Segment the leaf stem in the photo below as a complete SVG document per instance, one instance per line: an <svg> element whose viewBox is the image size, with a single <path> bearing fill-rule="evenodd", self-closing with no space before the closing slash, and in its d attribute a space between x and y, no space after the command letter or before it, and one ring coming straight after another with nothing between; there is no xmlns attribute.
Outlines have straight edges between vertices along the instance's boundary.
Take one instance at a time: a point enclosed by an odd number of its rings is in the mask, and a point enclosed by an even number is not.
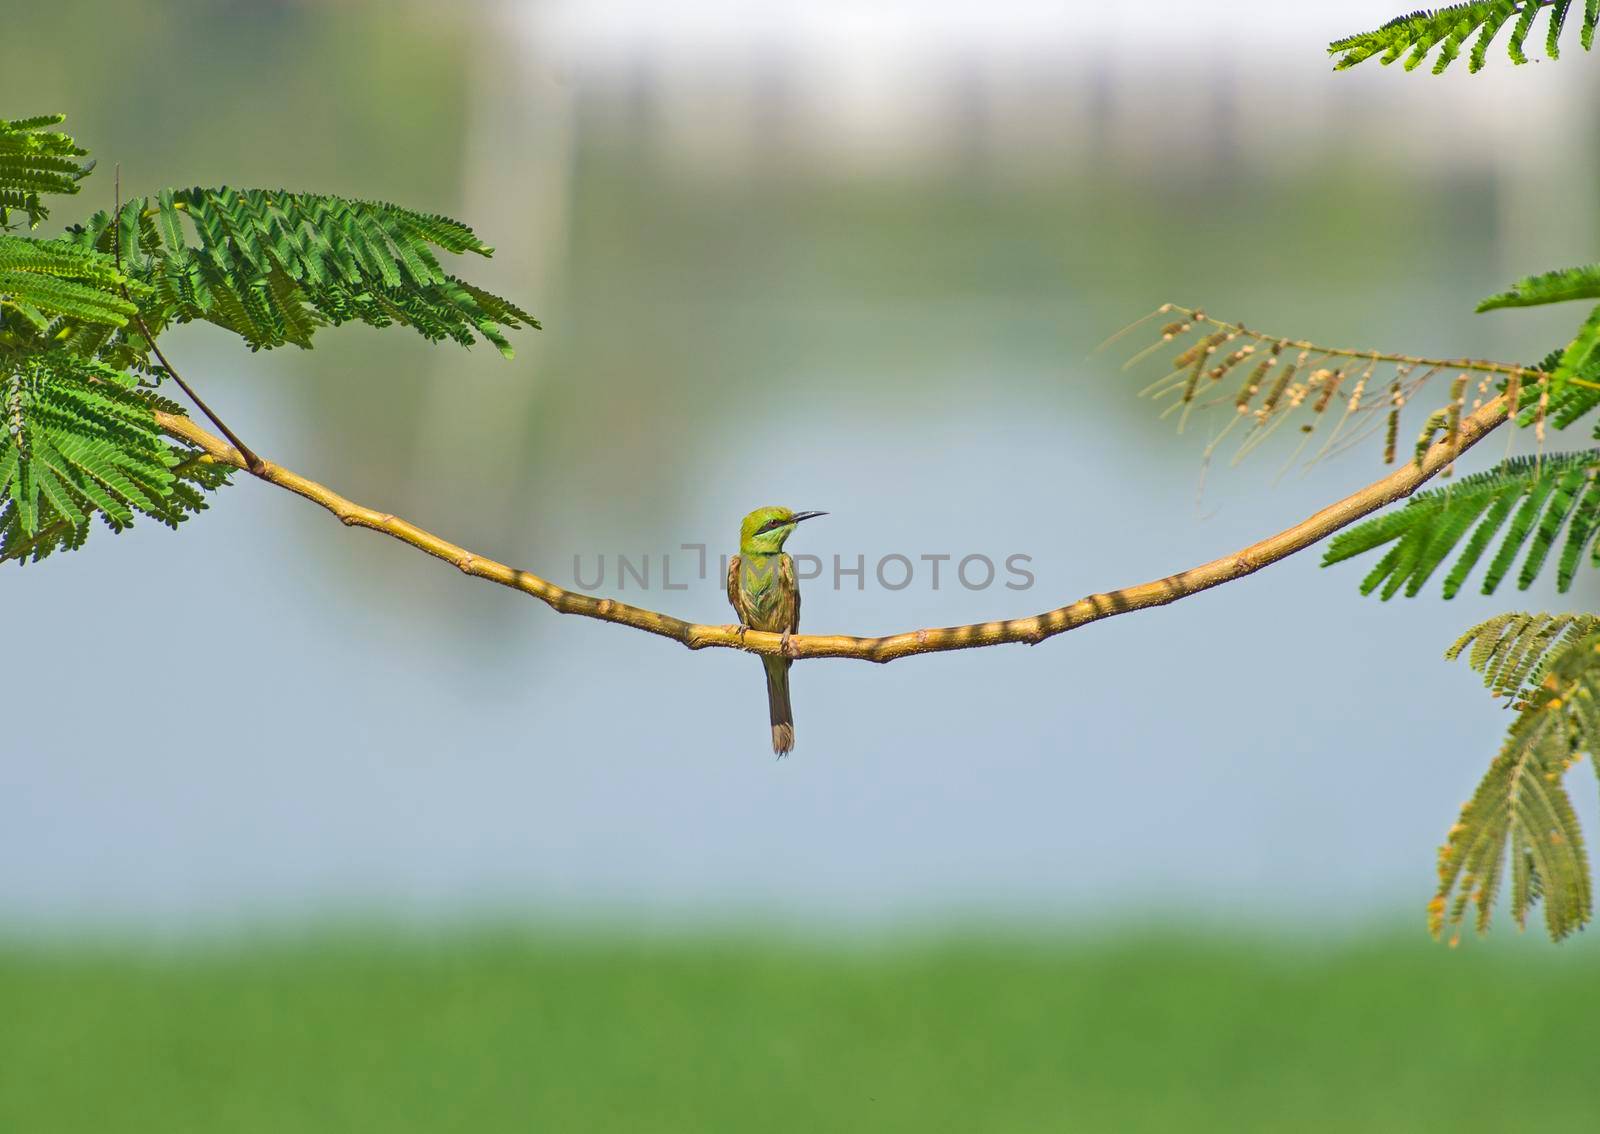
<svg viewBox="0 0 1600 1134"><path fill-rule="evenodd" d="M162 366L207 419L220 431L243 458L243 467L254 476L264 476L265 462L252 450L217 416L197 393L182 377L162 351L141 315L135 314L135 322Z"/></svg>

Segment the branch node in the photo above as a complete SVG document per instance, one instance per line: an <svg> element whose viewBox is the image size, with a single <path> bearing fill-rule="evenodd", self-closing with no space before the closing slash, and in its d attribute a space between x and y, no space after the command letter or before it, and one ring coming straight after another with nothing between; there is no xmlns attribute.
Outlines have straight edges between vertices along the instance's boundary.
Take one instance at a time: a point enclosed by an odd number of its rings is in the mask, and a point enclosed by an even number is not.
<svg viewBox="0 0 1600 1134"><path fill-rule="evenodd" d="M238 453L244 467L249 473L262 479L271 480L266 463L221 420L188 384L172 365L161 349L149 327L136 310L133 318L144 339L164 370L179 386L195 405L223 434ZM122 288L124 298L131 304L132 298L125 284ZM120 218L116 230L120 235Z"/></svg>

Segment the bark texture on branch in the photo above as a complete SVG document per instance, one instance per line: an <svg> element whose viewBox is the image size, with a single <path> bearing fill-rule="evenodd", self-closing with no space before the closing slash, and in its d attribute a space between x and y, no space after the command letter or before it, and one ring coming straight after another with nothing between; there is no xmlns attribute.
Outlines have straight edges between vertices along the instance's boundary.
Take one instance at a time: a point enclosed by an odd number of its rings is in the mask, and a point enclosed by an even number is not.
<svg viewBox="0 0 1600 1134"><path fill-rule="evenodd" d="M202 448L213 460L235 466L324 507L347 525L378 531L451 564L464 573L524 592L563 612L627 626L677 641L692 649L717 647L798 658L849 658L884 663L912 655L1016 643L1034 644L1094 621L1172 602L1245 576L1315 544L1348 525L1412 493L1506 420L1506 402L1502 395L1462 419L1457 435L1432 444L1420 463L1408 461L1396 471L1289 528L1230 555L1151 582L1087 596L1067 605L1033 616L867 637L804 634L789 637L727 625L701 625L610 599L567 590L539 576L478 555L393 515L353 502L324 486L266 460L253 469L236 448L183 416L158 411L158 422L168 434Z"/></svg>

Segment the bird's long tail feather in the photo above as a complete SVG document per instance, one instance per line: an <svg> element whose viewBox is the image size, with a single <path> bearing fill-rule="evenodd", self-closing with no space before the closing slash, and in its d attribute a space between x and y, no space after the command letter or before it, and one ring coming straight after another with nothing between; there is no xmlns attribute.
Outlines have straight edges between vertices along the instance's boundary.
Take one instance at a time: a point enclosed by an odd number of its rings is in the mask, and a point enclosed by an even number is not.
<svg viewBox="0 0 1600 1134"><path fill-rule="evenodd" d="M773 750L780 758L793 750L795 737L793 716L789 693L789 670L792 663L788 658L763 658L767 679Z"/></svg>

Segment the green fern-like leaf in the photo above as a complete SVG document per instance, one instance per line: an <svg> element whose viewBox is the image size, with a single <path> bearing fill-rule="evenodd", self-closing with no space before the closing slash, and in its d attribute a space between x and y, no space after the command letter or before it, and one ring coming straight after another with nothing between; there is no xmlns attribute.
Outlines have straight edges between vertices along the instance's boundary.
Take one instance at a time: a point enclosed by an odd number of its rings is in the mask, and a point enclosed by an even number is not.
<svg viewBox="0 0 1600 1134"><path fill-rule="evenodd" d="M171 526L204 507L204 492L224 484L228 471L205 462L197 451L168 442L154 416L155 408L177 409L139 389L134 377L103 364L57 350L9 359L0 374L0 561L38 561L55 551L81 548L97 513L112 530L126 529L140 512Z"/></svg>
<svg viewBox="0 0 1600 1134"><path fill-rule="evenodd" d="M1539 4L1523 3L1518 20L1507 45L1508 56L1514 64L1520 65L1529 62L1524 50L1524 44L1540 8ZM1477 66L1470 68L1474 73L1481 69L1486 59L1480 58L1476 60ZM1513 12L1517 8L1514 3L1510 5Z"/></svg>
<svg viewBox="0 0 1600 1134"><path fill-rule="evenodd" d="M1569 381L1559 392L1551 394L1541 385L1525 383L1521 387L1515 423L1524 426L1533 425L1542 418L1546 425L1560 431L1567 428L1600 406L1600 358L1591 357L1573 376L1581 381ZM1529 371L1552 374L1560 364L1565 348L1552 352ZM1507 393L1507 384L1503 382L1498 385L1501 393ZM1600 427L1596 427L1597 439L1600 439Z"/></svg>
<svg viewBox="0 0 1600 1134"><path fill-rule="evenodd" d="M1600 365L1600 306L1595 306L1573 339L1563 351L1556 367L1551 373L1549 390L1551 397L1558 397L1567 389L1573 378Z"/></svg>
<svg viewBox="0 0 1600 1134"><path fill-rule="evenodd" d="M1481 300L1477 308L1479 312L1505 308L1542 305L1581 299L1600 299L1600 263L1548 272L1517 281L1511 288ZM1556 357L1551 373L1550 394L1557 397L1572 379L1600 364L1600 306L1596 306L1569 345Z"/></svg>
<svg viewBox="0 0 1600 1134"><path fill-rule="evenodd" d="M1413 70L1437 47L1433 74L1443 73L1457 59L1467 38L1478 35L1469 56L1468 69L1476 73L1485 65L1490 44L1509 20L1517 17L1507 41L1507 55L1516 65L1528 62L1524 46L1541 13L1548 12L1545 42L1546 54L1552 59L1559 58L1559 40L1572 0L1475 0L1397 17L1377 29L1336 40L1327 47L1338 70L1347 69L1376 56L1385 66L1403 58L1405 70ZM1592 45L1596 23L1600 21L1600 0L1587 0L1580 41L1587 51Z"/></svg>
<svg viewBox="0 0 1600 1134"><path fill-rule="evenodd" d="M1512 614L1489 620L1467 632L1447 653L1452 659L1471 643L1470 664L1484 674L1486 684L1498 694L1516 695L1518 713L1501 751L1439 851L1439 887L1429 907L1430 930L1438 937L1447 928L1457 935L1470 907L1476 907L1476 929L1486 931L1508 859L1511 867L1511 913L1522 927L1532 906L1543 901L1547 930L1556 941L1589 922L1593 909L1589 869L1581 830L1562 778L1577 758L1600 754L1600 619L1587 615Z"/></svg>
<svg viewBox="0 0 1600 1134"><path fill-rule="evenodd" d="M293 344L308 348L316 328L354 320L376 326L407 325L431 341L449 339L470 347L481 335L509 357L513 351L504 331L540 324L518 305L446 273L435 252L492 254L468 227L453 220L384 203L278 191L195 188L128 201L115 221L103 212L70 234L79 246L120 257L128 274L149 286L150 298L141 302L146 325L156 334L169 324L205 320L235 332L254 350ZM115 363L137 366L142 342L125 339L105 355Z"/></svg>
<svg viewBox="0 0 1600 1134"><path fill-rule="evenodd" d="M1559 41L1572 0L1557 0L1552 6L1548 22L1546 42L1546 54L1552 61L1560 58Z"/></svg>
<svg viewBox="0 0 1600 1134"><path fill-rule="evenodd" d="M1413 597L1462 542L1466 542L1442 586L1446 599L1455 595L1498 536L1501 543L1483 578L1482 593L1492 593L1511 570L1520 552L1527 549L1517 583L1522 589L1530 586L1565 532L1567 536L1558 561L1557 588L1566 591L1600 527L1600 451L1510 460L1498 468L1464 478L1457 484L1415 495L1405 507L1383 514L1333 538L1325 555L1324 565L1334 564L1386 545L1394 544L1360 585L1364 595L1378 590L1386 601L1402 589Z"/></svg>
<svg viewBox="0 0 1600 1134"><path fill-rule="evenodd" d="M1530 698L1542 680L1550 662L1575 641L1600 633L1600 616L1585 614L1562 614L1512 612L1491 618L1467 630L1446 652L1447 659L1456 660L1470 645L1469 666L1483 675L1485 685L1497 697Z"/></svg>
<svg viewBox="0 0 1600 1134"><path fill-rule="evenodd" d="M1439 886L1429 908L1430 930L1438 937L1447 927L1458 932L1470 906L1475 906L1478 932L1487 930L1508 857L1512 863L1511 914L1524 927L1531 907L1543 898L1547 930L1556 941L1588 923L1593 913L1586 853L1576 815L1561 779L1570 762L1570 748L1560 713L1538 712L1521 717L1438 853Z"/></svg>
<svg viewBox="0 0 1600 1134"><path fill-rule="evenodd" d="M144 294L147 289L117 270L113 258L61 239L44 241L0 232L0 347L18 348L25 345L16 335L27 331L30 341L36 337L32 332L48 332L45 338L60 338L67 322L115 328L124 326L138 309L128 296Z"/></svg>
<svg viewBox="0 0 1600 1134"><path fill-rule="evenodd" d="M76 194L79 190L78 182L88 175L94 163L80 161L86 154L69 135L47 129L64 121L64 115L49 115L20 120L0 120L0 231L13 227L12 213L26 215L29 228L34 227L49 215L43 197L53 194Z"/></svg>
<svg viewBox="0 0 1600 1134"><path fill-rule="evenodd" d="M1479 301L1476 310L1480 312L1504 308L1542 305L1581 299L1600 299L1600 263L1552 271L1520 279L1508 289Z"/></svg>

